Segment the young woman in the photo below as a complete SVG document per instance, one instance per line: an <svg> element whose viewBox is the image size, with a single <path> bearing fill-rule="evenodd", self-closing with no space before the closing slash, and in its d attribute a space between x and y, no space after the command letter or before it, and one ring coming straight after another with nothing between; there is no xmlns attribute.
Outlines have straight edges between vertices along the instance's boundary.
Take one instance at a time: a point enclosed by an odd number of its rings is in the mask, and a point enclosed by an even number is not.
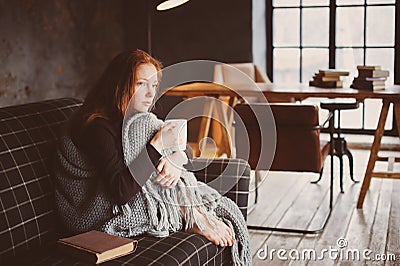
<svg viewBox="0 0 400 266"><path fill-rule="evenodd" d="M159 193L172 193L177 190L177 199L191 193L182 181L183 167L191 156L190 148L185 151L177 151L164 154L165 149L178 145L176 125L172 123L162 124L158 131L153 131L152 135L145 144L146 148L126 151L123 138L124 118L128 113L128 109L135 114L149 114L159 83L161 64L142 50L135 50L121 53L113 59L94 88L88 93L82 106L71 121L68 133L61 141L57 154L55 172L55 197L60 221L69 232L76 233L96 229L116 234L131 236L146 232L154 232L158 230L154 224L149 225L148 221L160 220L160 210L150 211L148 207L151 201L155 201L151 191L154 187L149 188L149 184L156 184ZM231 246L235 244L235 238L231 228L219 218L208 219L215 216L215 212L207 213L207 209L197 205L189 209L181 205L178 220L180 224L167 227L167 231L184 229L183 223L187 230L202 235L218 246ZM140 135L148 123L138 126L129 125L129 131ZM126 159L130 151L136 155L130 161ZM170 209L166 204L163 208ZM147 214L142 214L145 208ZM149 180L153 173L153 179Z"/></svg>

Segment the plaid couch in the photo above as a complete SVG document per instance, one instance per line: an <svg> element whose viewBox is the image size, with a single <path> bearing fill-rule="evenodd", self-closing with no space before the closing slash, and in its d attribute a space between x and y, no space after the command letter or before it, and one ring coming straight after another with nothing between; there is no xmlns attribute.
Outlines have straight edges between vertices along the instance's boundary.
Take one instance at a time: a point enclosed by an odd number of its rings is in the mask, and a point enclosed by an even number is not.
<svg viewBox="0 0 400 266"><path fill-rule="evenodd" d="M49 162L54 151L55 142L60 133L62 127L71 115L81 104L77 99L65 98L27 104L0 108L0 261L0 265L86 265L84 263L58 253L55 243L57 239L57 223L54 212L52 188ZM147 265L151 264L164 265L219 265L231 263L230 252L229 248L223 248L215 246L201 236L185 232L177 232L167 237L162 239L146 236L137 237L139 243L136 252L130 255L105 263L105 265ZM221 190L239 205L246 218L250 169L245 161L233 159L218 159L214 160L196 159L193 163L195 173L198 179L204 181ZM217 178L222 174L224 178Z"/></svg>

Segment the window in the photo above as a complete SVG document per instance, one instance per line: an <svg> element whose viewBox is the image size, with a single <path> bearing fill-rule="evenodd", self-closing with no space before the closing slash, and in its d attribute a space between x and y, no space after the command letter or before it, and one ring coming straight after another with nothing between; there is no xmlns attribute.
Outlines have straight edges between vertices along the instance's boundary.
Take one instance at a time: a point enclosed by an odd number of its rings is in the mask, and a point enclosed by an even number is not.
<svg viewBox="0 0 400 266"><path fill-rule="evenodd" d="M343 79L344 86L349 86L357 73L356 65L381 65L383 69L390 71L390 77L386 82L387 86L394 84L395 76L395 54L400 52L395 50L396 32L395 28L396 8L396 0L274 0L267 2L267 11L270 15L270 21L266 22L271 32L269 42L267 39L267 66L268 74L274 82L279 83L301 82L307 83L318 69L336 68L350 71L350 76ZM366 100L360 110L351 111L352 115L342 116L342 127L354 127L354 121L361 121L357 127L365 132L376 128L381 100ZM393 127L392 111L390 111L386 129L391 131ZM355 120L357 116L361 117Z"/></svg>

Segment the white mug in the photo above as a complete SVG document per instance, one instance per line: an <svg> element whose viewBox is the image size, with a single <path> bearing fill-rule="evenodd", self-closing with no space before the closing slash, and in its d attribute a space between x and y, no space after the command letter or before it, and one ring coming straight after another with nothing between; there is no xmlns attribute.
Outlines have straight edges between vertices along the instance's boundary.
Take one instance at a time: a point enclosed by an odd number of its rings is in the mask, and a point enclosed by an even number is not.
<svg viewBox="0 0 400 266"><path fill-rule="evenodd" d="M172 123L176 125L178 134L178 149L183 151L184 150L186 149L187 139L187 120L185 119L168 119L164 121L167 123Z"/></svg>

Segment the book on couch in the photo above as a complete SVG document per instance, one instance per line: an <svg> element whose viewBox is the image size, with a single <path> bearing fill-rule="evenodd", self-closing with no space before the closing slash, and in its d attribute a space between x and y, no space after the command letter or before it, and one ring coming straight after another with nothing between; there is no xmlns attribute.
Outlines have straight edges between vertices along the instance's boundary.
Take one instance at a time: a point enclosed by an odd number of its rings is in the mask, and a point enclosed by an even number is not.
<svg viewBox="0 0 400 266"><path fill-rule="evenodd" d="M58 240L60 250L65 253L75 257L79 258L88 262L97 264L123 256L128 254L134 252L137 246L137 240L115 236L103 232L95 231L90 231Z"/></svg>

